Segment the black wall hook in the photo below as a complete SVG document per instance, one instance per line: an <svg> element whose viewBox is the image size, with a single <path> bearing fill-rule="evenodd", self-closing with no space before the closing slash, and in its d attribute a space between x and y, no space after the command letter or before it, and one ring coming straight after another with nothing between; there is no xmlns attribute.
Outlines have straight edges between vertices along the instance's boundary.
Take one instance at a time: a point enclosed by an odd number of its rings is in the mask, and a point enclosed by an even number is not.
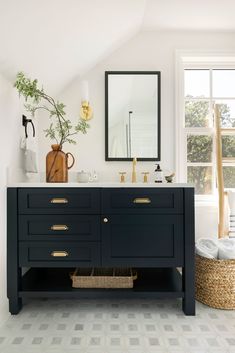
<svg viewBox="0 0 235 353"><path fill-rule="evenodd" d="M24 115L22 115L22 124L25 128L25 137L28 138L27 128L27 124L30 123L31 123L33 131L33 137L35 137L35 129L32 119L26 119L28 118Z"/></svg>

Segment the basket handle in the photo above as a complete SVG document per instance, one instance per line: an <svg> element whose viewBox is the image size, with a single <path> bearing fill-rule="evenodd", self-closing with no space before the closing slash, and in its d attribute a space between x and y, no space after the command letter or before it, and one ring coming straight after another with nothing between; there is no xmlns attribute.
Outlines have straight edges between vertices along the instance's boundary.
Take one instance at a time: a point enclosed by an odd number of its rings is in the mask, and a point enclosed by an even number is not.
<svg viewBox="0 0 235 353"><path fill-rule="evenodd" d="M77 267L75 270L76 271L70 272L69 271L69 276L72 281L74 275L75 276L76 276L78 271Z"/></svg>
<svg viewBox="0 0 235 353"><path fill-rule="evenodd" d="M133 272L131 268L131 271L132 279L135 280L138 278L137 271L135 271Z"/></svg>

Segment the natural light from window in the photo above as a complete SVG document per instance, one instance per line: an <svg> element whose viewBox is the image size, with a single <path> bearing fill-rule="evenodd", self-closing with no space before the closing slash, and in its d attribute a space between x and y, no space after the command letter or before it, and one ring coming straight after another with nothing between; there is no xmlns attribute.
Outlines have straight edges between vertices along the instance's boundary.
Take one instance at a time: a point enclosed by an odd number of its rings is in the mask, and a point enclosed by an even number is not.
<svg viewBox="0 0 235 353"><path fill-rule="evenodd" d="M235 69L219 69L210 68L206 69L184 69L184 128L186 148L186 164L187 182L195 184L195 190L197 195L211 195L215 193L216 185L215 150L215 145L213 113L213 104L220 104L221 120L221 127L228 130L222 132L223 169L225 188L235 188L235 130L231 130L235 127Z"/></svg>

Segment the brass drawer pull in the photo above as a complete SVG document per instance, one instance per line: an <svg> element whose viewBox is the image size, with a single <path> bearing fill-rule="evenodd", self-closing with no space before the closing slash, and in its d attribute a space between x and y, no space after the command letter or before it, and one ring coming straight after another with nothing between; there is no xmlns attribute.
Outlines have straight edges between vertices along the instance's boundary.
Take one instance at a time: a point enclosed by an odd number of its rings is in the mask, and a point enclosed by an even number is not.
<svg viewBox="0 0 235 353"><path fill-rule="evenodd" d="M151 202L152 201L148 198L135 198L133 201L133 203L140 204L150 204Z"/></svg>
<svg viewBox="0 0 235 353"><path fill-rule="evenodd" d="M68 199L64 198L52 198L50 202L53 204L67 204L68 203Z"/></svg>
<svg viewBox="0 0 235 353"><path fill-rule="evenodd" d="M69 227L66 225L52 225L51 228L51 230L56 231L65 231L69 230Z"/></svg>
<svg viewBox="0 0 235 353"><path fill-rule="evenodd" d="M51 254L52 257L65 257L69 256L69 253L66 251L53 251Z"/></svg>

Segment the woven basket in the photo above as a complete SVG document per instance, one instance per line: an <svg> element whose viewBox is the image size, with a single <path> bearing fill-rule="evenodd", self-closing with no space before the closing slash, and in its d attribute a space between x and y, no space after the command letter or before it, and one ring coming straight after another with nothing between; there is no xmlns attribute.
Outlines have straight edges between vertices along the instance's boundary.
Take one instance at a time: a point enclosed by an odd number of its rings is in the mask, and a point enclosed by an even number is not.
<svg viewBox="0 0 235 353"><path fill-rule="evenodd" d="M133 288L133 281L137 278L137 274L133 273L132 269L127 269L123 268L119 269L115 268L115 269L111 268L107 269L107 268L101 269L103 268L77 268L71 276L72 282L72 287L77 288Z"/></svg>
<svg viewBox="0 0 235 353"><path fill-rule="evenodd" d="M196 299L201 302L211 307L222 309L235 309L235 260L224 260L210 259L206 258L196 255L196 269L195 273L196 295Z"/></svg>

